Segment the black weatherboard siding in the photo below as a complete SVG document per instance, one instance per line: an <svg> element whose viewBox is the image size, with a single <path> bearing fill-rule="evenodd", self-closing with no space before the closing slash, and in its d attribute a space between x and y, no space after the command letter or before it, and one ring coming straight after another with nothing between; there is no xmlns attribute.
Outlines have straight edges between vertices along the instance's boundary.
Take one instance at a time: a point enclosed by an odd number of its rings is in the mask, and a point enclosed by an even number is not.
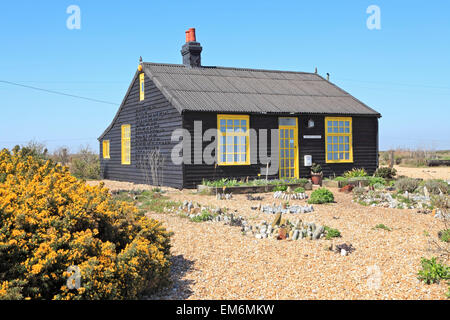
<svg viewBox="0 0 450 320"><path fill-rule="evenodd" d="M145 97L144 101L139 101L139 78L136 74L129 92L111 125L99 139L102 178L121 181L126 181L138 183L145 183L145 175L140 164L142 155L154 149L159 148L165 159L165 165L162 173L164 185L178 188L182 188L182 166L173 164L170 157L172 148L176 143L171 143L171 135L173 130L181 128L182 120L180 113L172 106L151 80L145 77ZM121 128L122 124L131 124L131 165L121 165ZM110 159L103 159L102 140L110 140Z"/></svg>

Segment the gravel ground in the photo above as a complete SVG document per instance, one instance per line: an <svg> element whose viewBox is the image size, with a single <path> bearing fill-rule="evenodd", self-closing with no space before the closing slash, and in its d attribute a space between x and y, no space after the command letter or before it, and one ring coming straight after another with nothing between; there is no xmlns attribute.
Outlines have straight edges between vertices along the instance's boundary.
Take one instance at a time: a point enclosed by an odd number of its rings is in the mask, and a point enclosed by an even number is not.
<svg viewBox="0 0 450 320"><path fill-rule="evenodd" d="M402 175L414 178L429 179L439 179L450 180L450 167L436 167L414 168L404 167L398 166L393 166L397 171L397 175Z"/></svg>
<svg viewBox="0 0 450 320"><path fill-rule="evenodd" d="M162 214L148 213L149 217L162 221L170 231L174 232L172 240L173 267L171 274L173 286L149 298L154 299L445 299L446 283L427 285L416 279L421 257L435 256L425 231L435 238L443 223L429 215L416 214L414 210L404 210L362 206L351 202L351 195L340 193L332 189L337 203L325 205L314 205L315 212L301 215L285 215L289 218L300 218L304 221L327 225L340 230L343 237L332 240L319 240L279 241L271 239L257 239L241 235L239 228L212 222L195 223L174 214ZM271 222L274 216L251 210L251 206L257 205L259 201L248 201L244 195L235 195L232 200L216 200L215 196L197 195L191 190L181 191L169 188L163 188L172 200L190 200L206 205L226 207L255 222L264 220ZM346 257L325 249L332 243L337 244L350 242L356 250ZM144 187L120 182L105 181L106 186L112 189L144 189ZM272 198L272 193L256 194L264 197L262 204L281 203ZM393 231L373 230L374 226L381 223L387 225ZM305 204L303 200L294 200L290 204Z"/></svg>

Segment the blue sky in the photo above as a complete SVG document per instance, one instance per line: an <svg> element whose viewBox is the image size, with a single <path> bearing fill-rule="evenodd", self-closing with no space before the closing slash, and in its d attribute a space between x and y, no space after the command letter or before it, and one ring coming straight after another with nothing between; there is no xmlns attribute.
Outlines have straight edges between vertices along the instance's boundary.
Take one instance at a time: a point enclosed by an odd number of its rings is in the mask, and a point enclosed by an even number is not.
<svg viewBox="0 0 450 320"><path fill-rule="evenodd" d="M380 146L381 150L396 147L450 149L450 2L357 0L350 1L197 1L89 1L85 0L57 1L17 1L0 2L0 81L7 81L117 103L121 102L137 66L139 56L150 62L181 63L180 49L184 41L184 31L191 27L196 27L198 41L203 45L202 64L211 65L303 71L313 72L316 66L322 76L329 72L332 81L381 113L380 126ZM46 142L50 150L63 145L75 151L81 144L89 144L97 151L98 147L97 138L109 124L117 110L117 106L61 96L10 85L0 82L0 147L11 147L33 139ZM70 30L66 27L67 7L73 4L81 8L81 30ZM365 24L369 15L365 12L369 5L378 5L381 11L381 30L369 30Z"/></svg>

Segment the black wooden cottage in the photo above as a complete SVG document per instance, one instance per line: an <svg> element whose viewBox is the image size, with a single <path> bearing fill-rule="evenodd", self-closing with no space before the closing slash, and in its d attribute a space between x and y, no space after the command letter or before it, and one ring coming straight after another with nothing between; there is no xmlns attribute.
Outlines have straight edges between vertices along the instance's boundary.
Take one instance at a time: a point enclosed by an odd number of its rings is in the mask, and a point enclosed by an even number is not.
<svg viewBox="0 0 450 320"><path fill-rule="evenodd" d="M364 167L370 174L378 167L378 119L381 115L326 79L315 73L202 66L200 57L202 48L195 38L195 30L189 29L186 33L186 42L181 49L184 64L140 63L121 105L111 124L99 138L102 178L140 183L149 182L149 168L142 159L157 149L165 160L159 172L162 185L180 188L193 188L204 179L213 180L225 177L234 178L256 178L267 173L272 178L309 177L311 161L322 165L324 176L340 175L349 169ZM277 164L276 171L267 172L268 162L261 154L270 157L270 165ZM202 156L212 147L213 161L206 161ZM266 136L257 135L262 129L266 129ZM205 139L209 134L212 130L216 137ZM267 146L261 145L261 141L267 141ZM182 156L182 161L173 155Z"/></svg>

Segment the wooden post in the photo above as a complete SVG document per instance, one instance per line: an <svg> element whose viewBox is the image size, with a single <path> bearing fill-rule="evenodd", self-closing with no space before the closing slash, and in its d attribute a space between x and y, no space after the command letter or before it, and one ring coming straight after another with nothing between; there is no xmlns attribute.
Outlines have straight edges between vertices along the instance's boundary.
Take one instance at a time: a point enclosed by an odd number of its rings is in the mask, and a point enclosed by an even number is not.
<svg viewBox="0 0 450 320"><path fill-rule="evenodd" d="M394 150L391 150L390 153L390 168L393 168L394 166L395 159L394 154Z"/></svg>

